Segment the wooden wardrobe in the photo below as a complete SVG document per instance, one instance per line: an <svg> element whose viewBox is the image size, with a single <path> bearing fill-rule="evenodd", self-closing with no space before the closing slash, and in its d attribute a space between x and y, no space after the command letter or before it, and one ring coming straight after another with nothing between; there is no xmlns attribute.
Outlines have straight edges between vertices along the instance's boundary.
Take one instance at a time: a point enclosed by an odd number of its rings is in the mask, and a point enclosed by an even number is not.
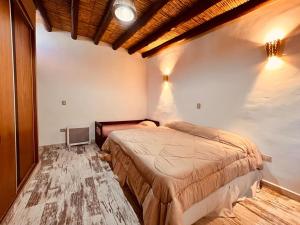
<svg viewBox="0 0 300 225"><path fill-rule="evenodd" d="M36 106L35 55L35 8L32 0L0 0L0 104L0 222L12 204L29 176L33 170L38 160L38 154Z"/></svg>

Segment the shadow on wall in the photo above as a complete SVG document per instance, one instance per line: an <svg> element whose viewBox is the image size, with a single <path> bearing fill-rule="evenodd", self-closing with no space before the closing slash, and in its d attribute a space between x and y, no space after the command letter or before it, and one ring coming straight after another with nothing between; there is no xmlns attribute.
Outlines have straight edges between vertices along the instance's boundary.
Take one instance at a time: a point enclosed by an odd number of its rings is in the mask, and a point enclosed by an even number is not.
<svg viewBox="0 0 300 225"><path fill-rule="evenodd" d="M285 55L284 60L288 63L300 69L300 46L299 42L300 38L300 25L292 31L288 36L286 39L286 41L287 45L285 46L286 52L285 50Z"/></svg>

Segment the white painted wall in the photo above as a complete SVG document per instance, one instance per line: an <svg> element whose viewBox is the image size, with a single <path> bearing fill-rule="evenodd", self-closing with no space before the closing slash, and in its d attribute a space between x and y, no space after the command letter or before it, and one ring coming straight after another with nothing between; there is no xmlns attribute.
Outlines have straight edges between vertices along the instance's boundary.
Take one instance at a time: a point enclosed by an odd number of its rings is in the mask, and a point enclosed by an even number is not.
<svg viewBox="0 0 300 225"><path fill-rule="evenodd" d="M37 83L38 105L39 139L39 145L45 145L65 142L65 135L58 130L71 125L89 124L92 137L94 139L94 121L141 119L146 117L146 74L144 62L140 56L129 56L127 52L123 51L114 51L108 46L95 46L92 41L81 38L75 41L71 39L70 33L54 31L50 33L46 32L42 24L38 23L36 28L37 48ZM66 100L67 106L62 106L61 101Z"/></svg>
<svg viewBox="0 0 300 225"><path fill-rule="evenodd" d="M273 156L273 164L266 164L264 172L265 179L294 191L300 193L300 55L300 0L279 0L264 7L220 28L186 44L174 47L152 58L147 62L148 84L148 113L150 117L164 121L175 119L180 119L199 124L222 128L240 133L252 139L264 153ZM281 58L282 64L279 68L272 70L267 69L267 59L264 47L266 37L272 30L277 28L282 29L286 38L285 55ZM161 76L170 73L170 84L163 85ZM197 111L196 106L197 101L202 104L202 108Z"/></svg>

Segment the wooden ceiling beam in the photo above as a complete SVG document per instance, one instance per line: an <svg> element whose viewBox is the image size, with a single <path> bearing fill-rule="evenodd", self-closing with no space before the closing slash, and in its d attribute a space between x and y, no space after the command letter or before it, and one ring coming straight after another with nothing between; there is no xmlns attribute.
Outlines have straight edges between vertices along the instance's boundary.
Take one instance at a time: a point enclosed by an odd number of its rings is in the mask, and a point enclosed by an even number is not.
<svg viewBox="0 0 300 225"><path fill-rule="evenodd" d="M94 36L94 42L97 46L101 38L105 32L105 31L112 19L112 11L114 0L109 0L107 3L107 4L102 17L96 29L96 32Z"/></svg>
<svg viewBox="0 0 300 225"><path fill-rule="evenodd" d="M122 44L123 44L148 22L157 12L160 9L169 1L167 0L157 0L156 2L152 4L148 10L138 19L123 33L120 35L112 45L112 48L115 50L122 46Z"/></svg>
<svg viewBox="0 0 300 225"><path fill-rule="evenodd" d="M42 0L35 0L34 2L38 11L39 11L41 16L43 19L45 27L48 32L51 32L52 30L52 26L49 19L46 11L43 4Z"/></svg>
<svg viewBox="0 0 300 225"><path fill-rule="evenodd" d="M204 23L199 25L192 29L172 39L171 39L164 43L150 50L143 53L142 54L143 58L151 56L157 53L175 43L184 40L190 39L201 34L203 34L210 30L215 28L223 24L233 20L242 16L256 9L261 6L265 3L272 0L251 0L239 6L228 11L213 18Z"/></svg>
<svg viewBox="0 0 300 225"><path fill-rule="evenodd" d="M202 13L209 8L214 5L221 1L222 0L204 0L200 1L197 1L190 6L185 9L181 12L175 17L167 22L163 24L157 29L141 40L129 48L128 51L129 54L132 54L148 45L153 42L155 41L173 28L174 28L180 24L185 22Z"/></svg>
<svg viewBox="0 0 300 225"><path fill-rule="evenodd" d="M71 3L71 35L72 39L76 40L77 39L78 27L78 22L79 6L79 2L81 1L77 0L72 0Z"/></svg>

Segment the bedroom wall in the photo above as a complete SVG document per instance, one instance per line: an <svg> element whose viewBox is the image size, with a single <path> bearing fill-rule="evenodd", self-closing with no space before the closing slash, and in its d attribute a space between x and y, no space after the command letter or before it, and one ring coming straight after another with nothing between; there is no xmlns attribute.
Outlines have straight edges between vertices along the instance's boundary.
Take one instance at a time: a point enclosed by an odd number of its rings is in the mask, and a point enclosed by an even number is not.
<svg viewBox="0 0 300 225"><path fill-rule="evenodd" d="M90 126L90 134L94 140L94 121L142 119L146 117L146 74L144 61L139 55L129 56L127 52L123 51L113 51L110 47L103 44L97 46L90 40L80 38L80 40L72 40L69 32L54 31L49 33L45 31L43 25L39 22L36 27L37 49L37 83L38 105L39 137L39 144L40 146L65 142L65 134L59 130L68 126L86 124ZM63 106L60 102L66 99L67 105Z"/></svg>
<svg viewBox="0 0 300 225"><path fill-rule="evenodd" d="M191 42L170 48L158 55L149 59L147 63L148 83L148 115L152 118L164 122L175 119L185 120L198 124L221 128L237 132L250 138L258 145L263 153L273 156L273 162L265 164L264 175L265 179L300 194L300 181L299 177L300 165L300 47L300 2L296 0L278 0L243 17L225 25ZM264 46L268 37L273 34L283 35L285 39L284 55L273 66L268 62ZM162 74L170 74L169 83L163 83ZM196 103L201 103L201 109L196 109Z"/></svg>

